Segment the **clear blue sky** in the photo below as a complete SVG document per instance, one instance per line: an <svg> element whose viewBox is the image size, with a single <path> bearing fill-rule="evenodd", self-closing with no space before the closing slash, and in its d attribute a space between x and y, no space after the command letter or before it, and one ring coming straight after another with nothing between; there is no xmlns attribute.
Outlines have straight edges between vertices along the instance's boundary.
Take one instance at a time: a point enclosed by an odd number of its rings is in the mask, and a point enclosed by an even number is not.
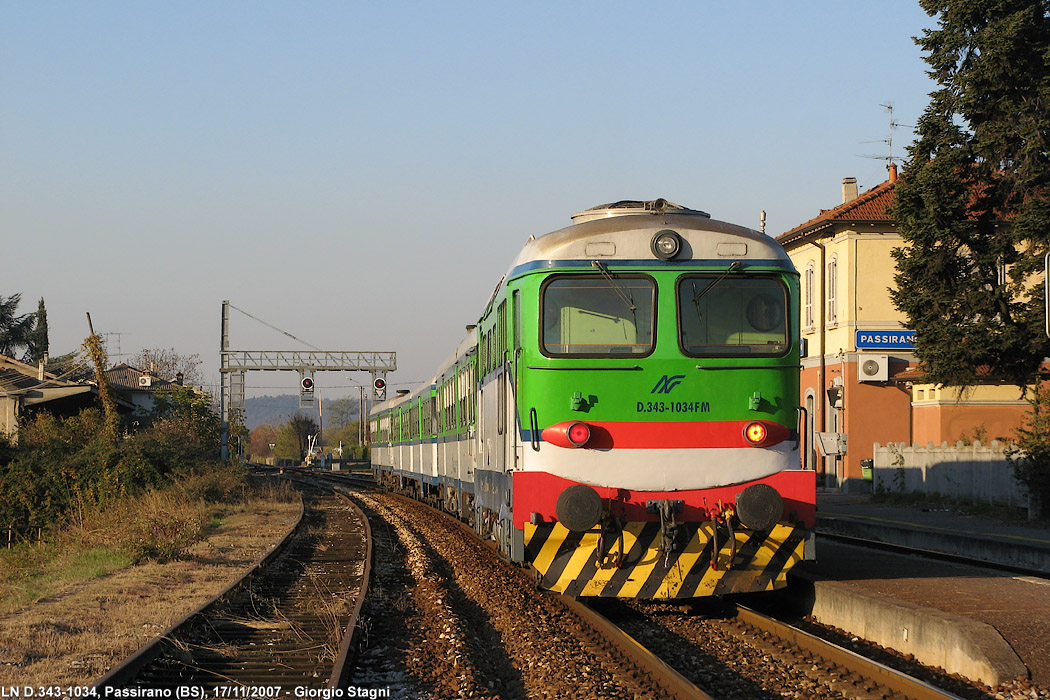
<svg viewBox="0 0 1050 700"><path fill-rule="evenodd" d="M74 350L88 334L85 313L127 354L158 346L201 356L208 379L217 383L221 300L231 303L325 350L396 350L401 369L389 378L394 386L425 380L454 347L527 237L562 228L576 211L609 201L663 197L757 229L760 210L767 210L767 232L775 236L840 203L841 178L856 175L863 190L886 179L885 162L860 156L884 154L890 125L881 103L893 102L898 123L915 124L933 87L912 37L935 25L914 2L538 2L5 2L0 8L0 295L23 294L21 312L35 312L40 296L47 304L52 353ZM242 315L234 314L230 338L234 349L294 349L304 347ZM278 393L294 375L249 374L249 393ZM318 385L326 396L341 395L364 375L318 374ZM902 155L913 134L904 127L894 131L894 153Z"/></svg>

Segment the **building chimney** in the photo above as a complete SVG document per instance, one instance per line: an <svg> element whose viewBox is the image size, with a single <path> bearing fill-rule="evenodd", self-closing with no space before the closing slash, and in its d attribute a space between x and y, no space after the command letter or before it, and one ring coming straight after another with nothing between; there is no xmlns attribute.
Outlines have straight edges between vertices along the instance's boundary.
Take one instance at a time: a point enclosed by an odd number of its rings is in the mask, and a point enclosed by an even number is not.
<svg viewBox="0 0 1050 700"><path fill-rule="evenodd" d="M857 179L854 177L847 177L842 179L842 203L845 204L852 201L858 197L858 192Z"/></svg>
<svg viewBox="0 0 1050 700"><path fill-rule="evenodd" d="M897 165L891 161L888 167L889 175L889 183L895 183L898 178L898 174Z"/></svg>

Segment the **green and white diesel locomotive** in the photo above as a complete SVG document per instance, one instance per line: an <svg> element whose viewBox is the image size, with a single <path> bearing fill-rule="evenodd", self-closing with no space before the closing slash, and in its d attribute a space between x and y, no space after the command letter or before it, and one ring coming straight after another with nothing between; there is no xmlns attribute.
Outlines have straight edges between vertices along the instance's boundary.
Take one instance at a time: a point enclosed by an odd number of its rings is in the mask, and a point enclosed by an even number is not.
<svg viewBox="0 0 1050 700"><path fill-rule="evenodd" d="M815 510L815 474L800 465L798 274L783 250L770 236L712 219L707 214L658 200L617 202L580 212L571 226L528 241L462 343L429 383L372 409L372 464L381 485L428 501L472 523L479 536L495 539L508 559L534 567L543 587L570 595L670 599L770 590L784 585L787 570L811 553Z"/></svg>

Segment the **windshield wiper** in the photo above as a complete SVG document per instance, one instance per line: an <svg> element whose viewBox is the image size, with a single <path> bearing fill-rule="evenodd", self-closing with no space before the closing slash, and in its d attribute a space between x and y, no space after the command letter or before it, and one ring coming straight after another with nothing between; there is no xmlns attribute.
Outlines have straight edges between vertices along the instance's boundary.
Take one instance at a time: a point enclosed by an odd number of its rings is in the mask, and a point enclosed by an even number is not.
<svg viewBox="0 0 1050 700"><path fill-rule="evenodd" d="M703 324L702 314L700 308L700 303L703 297L714 287L730 274L741 268L741 261L734 261L726 270L714 279L698 294L694 294L693 301L696 307L698 321Z"/></svg>
<svg viewBox="0 0 1050 700"><path fill-rule="evenodd" d="M627 292L617 285L615 278L610 274L606 266L597 260L593 260L592 265L599 270L604 277L609 281L612 288L620 297L632 313L636 312L637 308L633 301L633 297Z"/></svg>

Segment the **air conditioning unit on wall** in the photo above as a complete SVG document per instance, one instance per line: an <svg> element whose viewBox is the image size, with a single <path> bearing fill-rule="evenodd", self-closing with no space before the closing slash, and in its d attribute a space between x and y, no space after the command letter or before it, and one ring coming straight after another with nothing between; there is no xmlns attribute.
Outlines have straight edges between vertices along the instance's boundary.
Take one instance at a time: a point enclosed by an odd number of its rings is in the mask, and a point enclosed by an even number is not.
<svg viewBox="0 0 1050 700"><path fill-rule="evenodd" d="M152 384L152 377L148 375L144 375L139 377L139 387L150 387Z"/></svg>
<svg viewBox="0 0 1050 700"><path fill-rule="evenodd" d="M861 355L858 360L858 380L861 382L883 382L888 380L889 376L889 359L888 355Z"/></svg>

